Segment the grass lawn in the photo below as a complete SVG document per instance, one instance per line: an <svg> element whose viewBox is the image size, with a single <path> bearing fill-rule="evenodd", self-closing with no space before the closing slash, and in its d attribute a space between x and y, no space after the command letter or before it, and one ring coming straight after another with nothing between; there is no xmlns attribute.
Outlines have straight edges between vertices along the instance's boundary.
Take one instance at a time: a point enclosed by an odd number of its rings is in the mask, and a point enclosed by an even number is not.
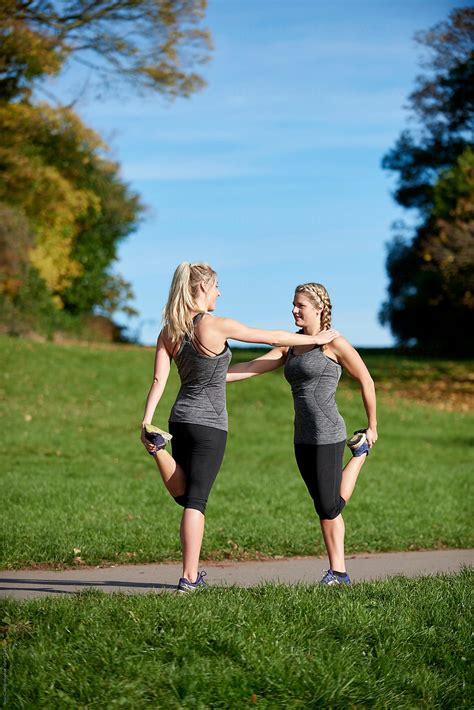
<svg viewBox="0 0 474 710"><path fill-rule="evenodd" d="M154 463L139 443L139 429L145 398L152 377L153 351L134 347L99 348L36 343L2 337L0 343L2 405L2 468L0 476L3 526L0 555L0 567L23 567L38 564L64 565L154 561L179 558L178 528L181 511L165 491ZM421 360L382 352L368 352L365 357L379 387L379 441L364 467L356 491L344 514L347 528L347 552L473 546L472 499L469 486L473 463L472 443L474 417L466 408L472 385L468 363ZM203 558L247 558L279 555L318 554L323 552L317 519L294 461L292 446L292 403L289 387L280 371L228 387L230 434L225 460L209 501ZM345 375L338 393L338 403L350 433L365 423L360 395ZM178 386L175 367L154 422L165 427ZM251 356L249 352L236 354L239 358Z"/></svg>
<svg viewBox="0 0 474 710"><path fill-rule="evenodd" d="M25 602L2 601L0 605L4 661L4 705L9 708L86 709L116 708L348 708L471 708L474 699L472 685L472 639L468 613L472 606L473 572L466 570L457 575L414 579L397 578L340 589L300 585L294 587L267 585L251 589L210 589L188 597L170 594L125 596L93 592Z"/></svg>

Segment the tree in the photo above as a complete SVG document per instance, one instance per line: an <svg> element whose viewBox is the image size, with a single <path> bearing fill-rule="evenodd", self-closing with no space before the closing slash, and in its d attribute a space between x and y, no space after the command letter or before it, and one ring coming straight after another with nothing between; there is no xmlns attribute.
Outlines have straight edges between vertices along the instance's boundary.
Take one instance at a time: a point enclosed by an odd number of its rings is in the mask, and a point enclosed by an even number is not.
<svg viewBox="0 0 474 710"><path fill-rule="evenodd" d="M30 228L28 220L25 215L7 205L0 203L0 293L9 296L15 296L25 279L29 261L29 251L33 244L34 236Z"/></svg>
<svg viewBox="0 0 474 710"><path fill-rule="evenodd" d="M129 189L118 177L118 165L109 161L101 161L97 169L88 169L85 182L99 199L101 207L100 211L91 209L79 219L79 233L71 252L71 257L81 265L81 273L73 279L70 286L63 292L62 297L65 309L72 314L91 311L96 306L106 313L111 314L117 311L122 311L129 315L133 315L137 312L127 303L133 296L131 287L122 277L112 274L110 270L117 257L117 246L126 237L135 230L143 208L138 196Z"/></svg>
<svg viewBox="0 0 474 710"><path fill-rule="evenodd" d="M156 91L168 98L187 96L204 86L205 81L192 68L208 60L211 43L209 32L199 27L205 12L208 0L116 0L109 2L102 0L68 0L64 2L49 2L45 0L2 0L0 7L0 38L2 42L0 61L0 96L7 100L30 95L32 82L47 74L57 74L67 61L76 61L91 69L101 90L110 89L126 82L136 90Z"/></svg>
<svg viewBox="0 0 474 710"><path fill-rule="evenodd" d="M133 295L129 284L112 270L118 243L136 229L143 208L137 195L119 178L119 166L108 158L106 145L98 135L85 126L72 109L33 102L33 90L46 76L57 74L72 61L80 62L91 70L102 93L124 83L139 92L154 91L169 99L189 95L203 86L205 82L193 67L208 60L211 45L209 33L200 27L207 4L206 0L68 0L61 2L46 0L0 0L0 202L4 203L5 229L0 234L0 263L3 273L0 284L3 306L10 298L14 316L25 303L28 309L36 296L44 315L48 299L58 308L74 316L90 313L97 308L106 315L121 310L129 314L134 312L128 302ZM14 257L13 242L21 252L28 234L27 265Z"/></svg>
<svg viewBox="0 0 474 710"><path fill-rule="evenodd" d="M401 344L416 344L426 350L442 352L474 352L473 320L474 310L474 223L474 156L472 140L474 96L474 9L462 8L452 12L447 22L441 23L430 31L418 34L418 41L430 49L432 56L425 66L431 73L417 78L417 87L410 97L410 106L420 125L416 136L405 130L393 148L384 158L383 167L400 173L395 198L404 207L417 209L421 219L411 239L399 233L407 230L405 225L397 225L397 234L389 245L387 263L389 279L388 300L383 304L380 314L381 324L388 324ZM458 330L463 339L456 340L452 334Z"/></svg>
<svg viewBox="0 0 474 710"><path fill-rule="evenodd" d="M110 277L107 269L115 259L117 244L134 229L142 208L138 198L120 179L118 174L119 166L104 157L105 146L97 134L85 126L71 109L54 109L45 104L34 106L21 102L0 106L0 131L5 139L5 146L0 148L0 163L5 179L0 182L0 199L25 214L36 235L35 242L29 252L29 258L46 284L58 306L76 313L89 312L104 299Z"/></svg>
<svg viewBox="0 0 474 710"><path fill-rule="evenodd" d="M381 317L383 323L390 323L392 329L402 343L417 343L431 352L464 354L474 352L474 332L473 325L474 305L474 155L471 149L466 149L454 166L443 173L433 189L434 206L429 219L419 225L414 240L408 241L399 235L391 242L387 264L387 268L390 280L389 299L382 308Z"/></svg>
<svg viewBox="0 0 474 710"><path fill-rule="evenodd" d="M408 105L420 126L416 135L409 131L403 131L395 146L384 158L382 164L384 168L399 173L399 183L394 197L403 207L419 209L423 216L431 210L433 185L439 173L454 164L457 158L472 141L474 126L474 9L462 8L451 12L449 21L440 23L428 32L421 32L416 35L416 41L430 50L431 56L422 64L429 72L416 78L416 90L410 95Z"/></svg>

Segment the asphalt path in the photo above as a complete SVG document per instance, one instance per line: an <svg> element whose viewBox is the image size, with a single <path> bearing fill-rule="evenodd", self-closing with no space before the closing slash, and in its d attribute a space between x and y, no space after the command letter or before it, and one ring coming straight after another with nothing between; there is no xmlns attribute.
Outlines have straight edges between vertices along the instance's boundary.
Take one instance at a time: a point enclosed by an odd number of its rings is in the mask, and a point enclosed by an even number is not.
<svg viewBox="0 0 474 710"><path fill-rule="evenodd" d="M74 594L92 588L110 593L117 592L130 594L154 592L160 593L174 591L181 573L181 565L177 563L141 564L100 567L83 567L56 571L51 569L9 570L0 570L0 597L11 597L21 599L61 594ZM463 566L474 566L474 549L444 550L403 552L355 555L346 558L347 568L353 582L367 581L399 575L410 577L440 573L458 573ZM207 571L206 583L213 586L228 586L249 587L268 582L290 584L303 583L314 584L320 580L327 566L326 557L297 557L259 561L232 562L228 561L203 563L201 568Z"/></svg>

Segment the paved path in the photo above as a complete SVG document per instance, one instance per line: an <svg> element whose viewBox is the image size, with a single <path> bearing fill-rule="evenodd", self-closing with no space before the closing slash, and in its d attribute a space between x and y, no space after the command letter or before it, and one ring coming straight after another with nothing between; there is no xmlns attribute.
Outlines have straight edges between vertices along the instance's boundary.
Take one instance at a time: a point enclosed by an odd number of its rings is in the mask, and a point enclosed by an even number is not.
<svg viewBox="0 0 474 710"><path fill-rule="evenodd" d="M110 567L91 567L59 571L41 570L0 570L0 597L10 596L19 599L58 594L72 594L92 587L107 592L144 593L152 591L161 592L175 589L181 570L180 564L168 563L167 564L121 565ZM438 550L437 551L403 552L357 555L347 558L347 565L353 581L371 580L396 575L403 575L409 577L445 572L458 572L463 565L474 566L474 550ZM319 582L326 564L325 558L311 557L301 557L276 560L240 562L215 562L202 564L208 575L206 581L213 585L232 585L246 587L269 581L288 583L314 583Z"/></svg>

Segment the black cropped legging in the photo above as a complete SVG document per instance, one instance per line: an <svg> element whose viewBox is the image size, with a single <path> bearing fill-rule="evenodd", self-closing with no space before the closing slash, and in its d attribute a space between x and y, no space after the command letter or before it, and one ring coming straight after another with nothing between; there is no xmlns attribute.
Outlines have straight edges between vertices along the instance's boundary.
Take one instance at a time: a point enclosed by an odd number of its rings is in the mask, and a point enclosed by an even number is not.
<svg viewBox="0 0 474 710"><path fill-rule="evenodd" d="M226 431L203 425L179 422L169 422L169 431L173 437L171 441L173 458L183 469L186 476L186 489L184 494L175 498L176 502L184 508L190 508L198 510L204 514L210 492L224 457L227 435Z"/></svg>
<svg viewBox="0 0 474 710"><path fill-rule="evenodd" d="M345 440L337 443L315 445L295 443L295 454L298 467L309 492L313 500L316 511L320 519L334 519L340 514L346 502L340 495L340 489L342 477L342 465Z"/></svg>

